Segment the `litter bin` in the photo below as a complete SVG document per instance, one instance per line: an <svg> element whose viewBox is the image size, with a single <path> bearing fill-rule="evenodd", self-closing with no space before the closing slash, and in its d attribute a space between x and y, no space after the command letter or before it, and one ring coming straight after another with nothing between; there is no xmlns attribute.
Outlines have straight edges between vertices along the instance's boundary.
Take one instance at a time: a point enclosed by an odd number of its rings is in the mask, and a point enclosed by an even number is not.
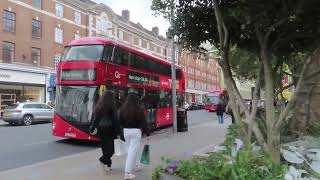
<svg viewBox="0 0 320 180"><path fill-rule="evenodd" d="M187 110L183 109L177 109L177 131L179 132L183 132L188 131L187 113Z"/></svg>

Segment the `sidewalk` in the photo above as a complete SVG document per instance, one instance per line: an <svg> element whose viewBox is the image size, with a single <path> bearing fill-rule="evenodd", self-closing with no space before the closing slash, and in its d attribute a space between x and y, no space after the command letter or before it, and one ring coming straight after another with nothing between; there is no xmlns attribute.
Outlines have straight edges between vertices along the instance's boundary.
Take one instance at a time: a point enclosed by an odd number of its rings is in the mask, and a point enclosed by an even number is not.
<svg viewBox="0 0 320 180"><path fill-rule="evenodd" d="M98 159L101 155L100 149L96 149L91 151L48 161L15 169L0 172L0 179L7 180L86 180L119 180L123 179L123 172L126 156L113 156L113 172L108 175L104 175L99 165ZM150 138L151 152L151 165L142 167L142 172L136 174L137 176L137 180L150 180L152 171L156 166L161 164L161 157L172 157L180 159L190 158L194 152L206 146L213 144L217 144L223 141L229 121L223 125L220 125L215 121L209 124L203 124L189 129L189 131L175 134L171 133L172 129L167 129L157 133ZM145 143L145 138L142 142Z"/></svg>

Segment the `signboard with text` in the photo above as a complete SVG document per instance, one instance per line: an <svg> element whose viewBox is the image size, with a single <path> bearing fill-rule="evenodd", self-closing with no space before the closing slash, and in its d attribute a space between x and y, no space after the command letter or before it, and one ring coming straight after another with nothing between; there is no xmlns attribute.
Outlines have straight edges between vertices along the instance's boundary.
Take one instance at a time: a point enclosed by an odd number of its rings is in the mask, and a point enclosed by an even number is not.
<svg viewBox="0 0 320 180"><path fill-rule="evenodd" d="M128 83L131 84L143 85L145 86L158 87L160 86L159 79L159 77L157 76L150 75L136 72L130 71L128 73Z"/></svg>

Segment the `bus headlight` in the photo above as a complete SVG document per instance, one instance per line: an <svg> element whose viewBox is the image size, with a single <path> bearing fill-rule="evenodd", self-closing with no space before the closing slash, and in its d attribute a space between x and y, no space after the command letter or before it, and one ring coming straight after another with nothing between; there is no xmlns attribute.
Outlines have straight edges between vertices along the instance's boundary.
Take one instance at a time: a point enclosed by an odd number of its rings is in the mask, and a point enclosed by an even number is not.
<svg viewBox="0 0 320 180"><path fill-rule="evenodd" d="M56 126L54 121L52 124L52 129L54 130Z"/></svg>

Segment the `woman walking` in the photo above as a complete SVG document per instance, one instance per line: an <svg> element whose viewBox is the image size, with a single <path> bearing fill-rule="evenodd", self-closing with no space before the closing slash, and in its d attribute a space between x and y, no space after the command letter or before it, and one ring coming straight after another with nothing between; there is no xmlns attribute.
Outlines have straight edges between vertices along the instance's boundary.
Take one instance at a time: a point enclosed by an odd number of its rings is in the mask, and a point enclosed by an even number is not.
<svg viewBox="0 0 320 180"><path fill-rule="evenodd" d="M112 162L111 158L114 153L114 139L116 139L120 132L120 126L118 121L116 117L116 103L115 94L111 91L105 91L98 101L94 109L92 123L89 130L90 134L94 134L98 133L98 137L101 139L101 144L102 156L99 158L100 164L105 172L109 172L111 169Z"/></svg>
<svg viewBox="0 0 320 180"><path fill-rule="evenodd" d="M144 111L139 101L138 95L135 93L129 93L125 103L124 103L120 109L120 123L124 130L124 137L126 142L129 146L128 153L125 166L125 179L133 179L136 177L133 173L135 166L136 170L139 167L137 163L137 155L139 148L142 135L142 132L146 133L149 137L149 131Z"/></svg>
<svg viewBox="0 0 320 180"><path fill-rule="evenodd" d="M218 117L219 123L219 124L223 124L224 122L223 115L225 111L225 107L223 101L220 100L217 106L216 112Z"/></svg>

